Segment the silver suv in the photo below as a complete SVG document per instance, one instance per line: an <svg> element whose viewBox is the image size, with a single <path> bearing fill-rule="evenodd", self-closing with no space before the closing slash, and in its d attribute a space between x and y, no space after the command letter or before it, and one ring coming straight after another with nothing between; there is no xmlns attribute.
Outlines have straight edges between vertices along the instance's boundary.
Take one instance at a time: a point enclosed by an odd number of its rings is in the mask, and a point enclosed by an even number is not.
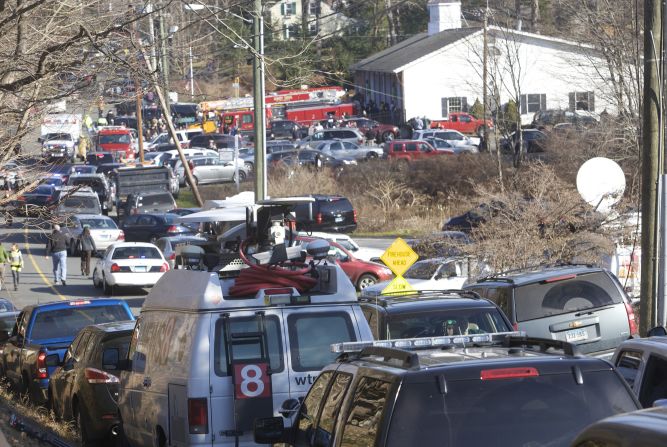
<svg viewBox="0 0 667 447"><path fill-rule="evenodd" d="M633 309L630 302L617 278L608 270L587 265L572 265L514 272L489 276L465 287L494 302L504 311L517 330L525 331L528 336L553 339L576 344L581 352L602 355L612 352L622 342L638 332Z"/></svg>

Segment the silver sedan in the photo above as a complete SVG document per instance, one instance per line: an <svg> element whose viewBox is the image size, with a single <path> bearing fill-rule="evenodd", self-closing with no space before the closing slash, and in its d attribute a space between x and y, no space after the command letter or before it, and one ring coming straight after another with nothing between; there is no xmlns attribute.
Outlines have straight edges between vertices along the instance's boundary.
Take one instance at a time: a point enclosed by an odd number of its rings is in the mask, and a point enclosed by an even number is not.
<svg viewBox="0 0 667 447"><path fill-rule="evenodd" d="M382 148L375 146L357 145L359 144L343 141L336 140L320 143L315 149L337 159L353 159L358 161L375 159L383 157L384 153Z"/></svg>

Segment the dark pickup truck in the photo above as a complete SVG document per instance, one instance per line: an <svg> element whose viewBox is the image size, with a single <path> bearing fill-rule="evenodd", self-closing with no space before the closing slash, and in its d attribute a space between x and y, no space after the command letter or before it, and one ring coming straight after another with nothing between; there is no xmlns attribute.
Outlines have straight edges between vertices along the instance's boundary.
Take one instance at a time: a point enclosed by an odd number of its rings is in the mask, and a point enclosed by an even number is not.
<svg viewBox="0 0 667 447"><path fill-rule="evenodd" d="M134 316L124 300L114 299L96 299L94 300L83 300L61 301L25 307L18 317L17 322L11 334L0 332L0 340L5 339L6 343L0 361L0 373L8 379L10 385L22 394L27 393L29 400L35 403L46 403L49 378L55 369L62 361L66 351L80 330L85 326L109 322L134 320Z"/></svg>
<svg viewBox="0 0 667 447"><path fill-rule="evenodd" d="M162 166L151 166L149 167L134 167L120 168L115 170L112 175L112 180L115 185L115 192L116 208L120 218L123 211L123 205L130 194L134 194L157 191L171 192L171 180L169 168Z"/></svg>

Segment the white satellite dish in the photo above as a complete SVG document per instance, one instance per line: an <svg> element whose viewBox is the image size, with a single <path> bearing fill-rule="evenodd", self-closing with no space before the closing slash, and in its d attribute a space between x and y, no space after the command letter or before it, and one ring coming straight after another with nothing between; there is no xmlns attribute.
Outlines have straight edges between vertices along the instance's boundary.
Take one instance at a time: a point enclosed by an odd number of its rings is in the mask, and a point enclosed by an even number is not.
<svg viewBox="0 0 667 447"><path fill-rule="evenodd" d="M598 211L604 213L610 212L612 207L621 199L626 185L625 176L621 168L615 161L602 157L595 157L585 162L578 171L576 181L578 191L584 200Z"/></svg>

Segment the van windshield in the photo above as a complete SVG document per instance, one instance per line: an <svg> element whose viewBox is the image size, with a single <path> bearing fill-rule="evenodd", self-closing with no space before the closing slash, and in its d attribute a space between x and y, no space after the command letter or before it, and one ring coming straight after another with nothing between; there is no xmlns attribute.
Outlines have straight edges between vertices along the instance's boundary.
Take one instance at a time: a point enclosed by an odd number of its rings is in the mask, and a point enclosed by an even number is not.
<svg viewBox="0 0 667 447"><path fill-rule="evenodd" d="M129 144L131 141L129 134L110 134L106 135L99 135L99 144Z"/></svg>
<svg viewBox="0 0 667 447"><path fill-rule="evenodd" d="M36 315L32 331L29 337L33 342L49 339L67 339L72 340L82 328L91 324L96 324L130 320L131 318L124 306L119 304L115 305L88 307L78 307L72 306L68 308L48 311L41 311Z"/></svg>
<svg viewBox="0 0 667 447"><path fill-rule="evenodd" d="M436 381L404 384L392 415L387 446L430 445L437 439L440 447L468 446L479 445L499 447L534 446L567 447L582 429L593 422L615 414L632 411L637 408L629 393L611 370L583 372L583 385L577 385L572 374L546 374L535 378L496 380L458 380L454 386L448 386L446 394L437 391Z"/></svg>
<svg viewBox="0 0 667 447"><path fill-rule="evenodd" d="M525 285L515 289L516 313L518 322L580 311L622 303L622 296L612 279L603 272L595 272L587 274L582 274L572 278L548 283L542 282Z"/></svg>

